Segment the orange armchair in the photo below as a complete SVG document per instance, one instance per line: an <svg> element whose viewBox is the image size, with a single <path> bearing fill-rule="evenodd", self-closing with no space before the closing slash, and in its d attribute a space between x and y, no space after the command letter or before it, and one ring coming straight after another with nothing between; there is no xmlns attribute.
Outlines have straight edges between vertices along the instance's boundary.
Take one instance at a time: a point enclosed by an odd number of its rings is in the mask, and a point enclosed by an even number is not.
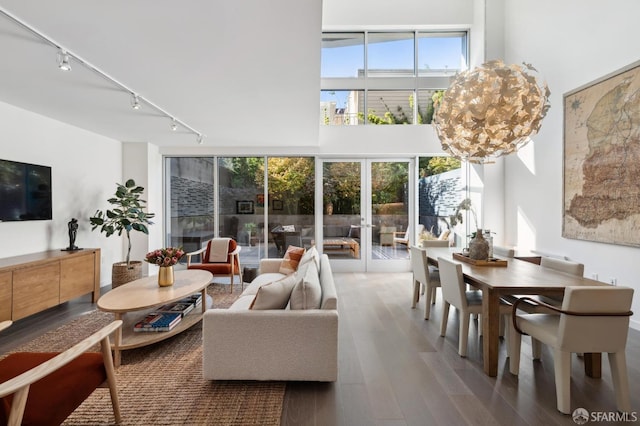
<svg viewBox="0 0 640 426"><path fill-rule="evenodd" d="M230 276L230 292L233 292L234 276L241 273L239 255L241 248L236 241L230 238L214 238L208 242L206 246L199 250L194 252L187 253L187 269L200 269L210 271L214 276L221 275ZM200 254L201 258L201 263L192 263L192 257ZM228 241L228 246L226 246L226 257L220 248L224 249L224 241ZM242 283L242 278L239 279Z"/></svg>
<svg viewBox="0 0 640 426"><path fill-rule="evenodd" d="M0 361L0 424L17 425L23 424L60 425L96 388L108 384L116 423L120 423L121 419L109 335L123 325L121 319L111 323L62 353L47 353L25 352L13 353ZM85 352L99 342L102 353Z"/></svg>

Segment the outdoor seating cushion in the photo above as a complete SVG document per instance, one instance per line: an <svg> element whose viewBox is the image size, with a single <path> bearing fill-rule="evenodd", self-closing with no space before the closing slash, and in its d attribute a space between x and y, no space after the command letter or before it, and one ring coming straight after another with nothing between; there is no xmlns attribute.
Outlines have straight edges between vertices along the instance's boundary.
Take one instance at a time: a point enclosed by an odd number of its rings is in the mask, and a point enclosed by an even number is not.
<svg viewBox="0 0 640 426"><path fill-rule="evenodd" d="M107 378L102 354L87 352L30 386L22 425L59 425ZM0 383L3 383L57 356L60 353L42 353L20 352L11 354L0 361ZM0 399L0 425L7 425L13 394Z"/></svg>

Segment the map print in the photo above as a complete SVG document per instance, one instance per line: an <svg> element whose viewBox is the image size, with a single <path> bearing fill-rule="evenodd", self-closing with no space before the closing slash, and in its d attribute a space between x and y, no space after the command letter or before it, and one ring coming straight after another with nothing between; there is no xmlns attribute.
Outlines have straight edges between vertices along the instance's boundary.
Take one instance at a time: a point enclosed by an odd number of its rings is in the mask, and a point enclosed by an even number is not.
<svg viewBox="0 0 640 426"><path fill-rule="evenodd" d="M631 67L566 95L564 101L564 168L563 237L624 245L640 246L640 62Z"/></svg>

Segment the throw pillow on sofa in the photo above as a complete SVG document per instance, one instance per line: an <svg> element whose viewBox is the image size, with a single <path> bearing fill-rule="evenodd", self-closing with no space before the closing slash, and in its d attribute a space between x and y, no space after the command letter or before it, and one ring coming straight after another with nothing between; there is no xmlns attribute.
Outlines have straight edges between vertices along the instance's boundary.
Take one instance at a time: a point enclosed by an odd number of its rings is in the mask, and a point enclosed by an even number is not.
<svg viewBox="0 0 640 426"><path fill-rule="evenodd" d="M295 275L303 278L297 282L292 291L290 297L290 309L294 310L307 309L319 309L321 304L322 295L322 291L320 283L318 269L315 262L307 262Z"/></svg>
<svg viewBox="0 0 640 426"><path fill-rule="evenodd" d="M318 252L315 246L313 246L308 249L305 252L300 260L298 267L299 268L300 268L308 262L313 260L318 268L319 271L320 267L320 257Z"/></svg>
<svg viewBox="0 0 640 426"><path fill-rule="evenodd" d="M299 263L301 259L305 252L304 248L289 245L281 263L279 270L280 273L287 275L292 273L296 271Z"/></svg>
<svg viewBox="0 0 640 426"><path fill-rule="evenodd" d="M302 277L300 277L295 274L290 274L279 280L262 285L258 290L249 308L253 310L284 309L289 301L291 293L297 282L302 280Z"/></svg>

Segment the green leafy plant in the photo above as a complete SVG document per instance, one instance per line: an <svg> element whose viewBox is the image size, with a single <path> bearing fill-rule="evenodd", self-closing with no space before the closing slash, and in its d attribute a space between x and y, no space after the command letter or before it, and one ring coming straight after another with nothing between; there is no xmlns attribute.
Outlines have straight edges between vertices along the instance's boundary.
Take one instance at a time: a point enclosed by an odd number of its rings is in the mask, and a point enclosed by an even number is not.
<svg viewBox="0 0 640 426"><path fill-rule="evenodd" d="M101 211L97 210L94 216L89 218L93 230L100 228L100 232L104 232L107 238L115 233L121 236L124 230L128 241L128 247L126 259L127 266L130 267L130 256L131 246L130 231L138 231L148 235L148 230L147 225L154 224L150 220L156 214L146 212L142 209L146 206L146 201L140 198L144 190L142 186L137 186L133 179L128 179L125 184L117 184L117 189L114 197L108 199L107 201L116 207L110 210Z"/></svg>

